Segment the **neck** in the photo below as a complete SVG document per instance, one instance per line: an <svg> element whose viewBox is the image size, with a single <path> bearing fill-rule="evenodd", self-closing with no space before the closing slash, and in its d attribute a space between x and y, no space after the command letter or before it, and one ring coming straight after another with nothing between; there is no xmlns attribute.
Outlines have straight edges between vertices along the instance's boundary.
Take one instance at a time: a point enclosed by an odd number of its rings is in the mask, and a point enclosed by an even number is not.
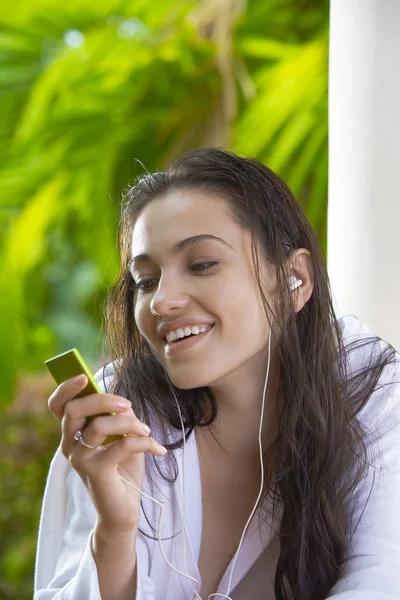
<svg viewBox="0 0 400 600"><path fill-rule="evenodd" d="M220 381L216 386L210 386L218 405L218 415L216 419L209 427L197 429L196 435L205 442L213 460L219 461L223 464L242 467L259 469L260 456L259 439L260 422L266 373L266 364L264 356L259 358L258 363L252 365L250 374L248 365L243 367L243 372L239 371L229 374L229 381ZM261 435L262 448L263 454L275 439L277 434L277 408L279 385L279 362L272 358L265 397L263 421Z"/></svg>

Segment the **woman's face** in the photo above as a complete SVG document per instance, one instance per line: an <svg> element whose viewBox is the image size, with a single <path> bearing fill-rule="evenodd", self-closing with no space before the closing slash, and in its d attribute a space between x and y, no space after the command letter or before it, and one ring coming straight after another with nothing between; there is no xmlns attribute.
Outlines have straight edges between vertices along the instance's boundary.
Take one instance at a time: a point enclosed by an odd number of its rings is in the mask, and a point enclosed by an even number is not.
<svg viewBox="0 0 400 600"><path fill-rule="evenodd" d="M132 259L143 254L148 256L132 260L130 267L133 278L140 288L136 293L135 316L137 326L176 387L186 389L204 386L218 387L234 373L246 377L260 364L264 375L269 326L265 316L252 264L250 234L235 223L230 214L227 201L201 191L188 189L172 192L151 202L142 213L135 225L132 237ZM203 323L208 330L198 336L194 335L174 348L175 342L168 343L164 338L165 330L159 331L159 327L176 330L179 326L185 331L185 322L190 327L194 320L200 329ZM272 275L265 265L260 264L261 276L269 288L274 286ZM183 243L183 241L201 235L215 236L218 240L212 238ZM182 242L180 249L173 247Z"/></svg>

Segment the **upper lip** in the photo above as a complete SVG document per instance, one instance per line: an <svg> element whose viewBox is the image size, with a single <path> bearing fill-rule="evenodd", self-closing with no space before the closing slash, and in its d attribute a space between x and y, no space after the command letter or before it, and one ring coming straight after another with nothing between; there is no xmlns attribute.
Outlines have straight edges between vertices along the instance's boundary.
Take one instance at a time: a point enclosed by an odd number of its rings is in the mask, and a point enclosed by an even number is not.
<svg viewBox="0 0 400 600"><path fill-rule="evenodd" d="M198 326L204 325L211 326L215 324L204 319L184 318L180 318L173 321L166 323L161 324L158 328L158 334L162 339L166 339L166 334L171 331L175 331L176 329L181 328L185 326L189 326L189 327L197 325Z"/></svg>

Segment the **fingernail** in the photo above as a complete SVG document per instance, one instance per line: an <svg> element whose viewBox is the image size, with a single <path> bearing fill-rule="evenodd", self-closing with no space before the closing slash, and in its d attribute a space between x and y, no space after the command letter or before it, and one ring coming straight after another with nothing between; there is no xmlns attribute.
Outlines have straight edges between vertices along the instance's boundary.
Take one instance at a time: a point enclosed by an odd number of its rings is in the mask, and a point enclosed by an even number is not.
<svg viewBox="0 0 400 600"><path fill-rule="evenodd" d="M72 382L75 383L82 383L87 380L87 378L85 374L81 374L77 376L73 378L72 377Z"/></svg>
<svg viewBox="0 0 400 600"><path fill-rule="evenodd" d="M151 431L150 427L145 424L142 424L142 431L147 435L149 435Z"/></svg>
<svg viewBox="0 0 400 600"><path fill-rule="evenodd" d="M167 449L161 445L159 445L159 448L163 455L165 455L167 453Z"/></svg>
<svg viewBox="0 0 400 600"><path fill-rule="evenodd" d="M130 407L131 407L131 403L127 401L118 401L116 404L117 407L121 409L126 409Z"/></svg>

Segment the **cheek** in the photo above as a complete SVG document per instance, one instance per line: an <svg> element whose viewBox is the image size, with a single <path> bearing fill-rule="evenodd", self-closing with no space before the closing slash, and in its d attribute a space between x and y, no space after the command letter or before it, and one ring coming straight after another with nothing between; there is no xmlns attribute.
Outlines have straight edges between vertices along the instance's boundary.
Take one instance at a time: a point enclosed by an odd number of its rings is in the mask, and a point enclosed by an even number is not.
<svg viewBox="0 0 400 600"><path fill-rule="evenodd" d="M262 302L256 291L249 291L249 287L244 286L241 290L238 290L236 294L228 296L225 309L222 313L222 324L229 332L229 338L244 347L249 348L249 346L258 348L264 344L269 327Z"/></svg>
<svg viewBox="0 0 400 600"><path fill-rule="evenodd" d="M148 306L146 306L144 302L137 301L135 305L134 314L135 321L138 328L141 334L147 337L149 330L149 314L151 317L150 311Z"/></svg>

